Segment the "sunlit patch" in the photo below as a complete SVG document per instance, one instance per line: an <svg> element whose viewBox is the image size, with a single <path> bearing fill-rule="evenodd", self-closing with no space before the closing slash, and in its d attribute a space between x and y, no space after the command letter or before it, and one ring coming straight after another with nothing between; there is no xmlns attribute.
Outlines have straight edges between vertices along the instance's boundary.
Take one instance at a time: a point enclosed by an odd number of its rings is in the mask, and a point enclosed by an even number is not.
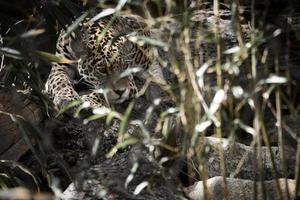
<svg viewBox="0 0 300 200"><path fill-rule="evenodd" d="M153 102L154 105L157 106L160 104L161 100L161 98L156 98Z"/></svg>
<svg viewBox="0 0 300 200"><path fill-rule="evenodd" d="M218 90L215 95L211 103L209 108L210 114L214 114L219 108L224 99L225 99L226 95L225 91L223 90Z"/></svg>
<svg viewBox="0 0 300 200"><path fill-rule="evenodd" d="M195 130L195 131L200 133L206 130L212 123L212 121L210 120L206 120L208 121L205 121L201 123L196 125Z"/></svg>
<svg viewBox="0 0 300 200"><path fill-rule="evenodd" d="M112 110L104 106L101 106L103 107L93 109L93 114L104 115L106 115L110 113L111 111Z"/></svg>
<svg viewBox="0 0 300 200"><path fill-rule="evenodd" d="M240 86L233 86L231 90L235 98L239 98L238 99L243 97L244 93L244 91L242 87Z"/></svg>
<svg viewBox="0 0 300 200"><path fill-rule="evenodd" d="M91 106L90 102L86 101L82 103L81 107L83 108L87 108Z"/></svg>

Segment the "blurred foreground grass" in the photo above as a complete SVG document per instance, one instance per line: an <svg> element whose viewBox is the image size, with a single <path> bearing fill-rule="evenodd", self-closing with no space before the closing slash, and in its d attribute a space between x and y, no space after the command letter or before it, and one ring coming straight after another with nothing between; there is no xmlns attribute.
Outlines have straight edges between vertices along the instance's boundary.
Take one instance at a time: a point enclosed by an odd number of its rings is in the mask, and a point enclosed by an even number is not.
<svg viewBox="0 0 300 200"><path fill-rule="evenodd" d="M155 158L162 166L169 167L164 162L173 160L181 156L185 157L186 167L185 174L188 180L184 184L189 186L197 180L205 180L208 176L203 158L207 151L203 145L204 137L212 135L221 138L228 138L231 143L240 142L257 148L257 169L260 177L256 180L263 180L261 149L264 146L268 147L272 158L271 145L277 145L281 148L282 168L286 168L284 148L297 148L297 160L294 177L283 177L296 179L298 192L299 190L299 165L298 130L289 127L284 120L289 115L299 123L298 88L300 79L297 59L298 33L291 22L294 18L292 11L285 13L286 19L277 18L288 25L280 25L274 23L274 15L269 10L272 6L272 2L261 9L253 0L251 4L235 1L229 3L216 0L212 2L196 1L115 1L103 1L98 4L92 1L53 1L35 1L23 8L15 4L3 3L16 13L23 11L22 15L8 13L2 13L8 20L1 23L0 54L1 52L0 80L3 87L16 89L32 95L41 102L46 117L53 106L42 93L44 83L50 70L49 62L68 62L54 56L56 30L66 24L72 24L76 29L76 24L72 23L83 12L96 12L95 7L100 7L103 14L115 8L111 14L137 13L143 16L153 33L154 38L132 38L139 44L152 46L158 62L165 69L170 85L166 92L172 99L171 105L161 111L154 129L155 134L144 128L154 109L160 105L162 99L152 99L144 119L131 120L132 103L122 113L115 110L94 110L93 115L86 116L85 122L103 119L108 123L114 118L120 119L117 143L107 155L111 158L120 148L139 143L149 149L156 148L162 153ZM47 176L47 152L52 151L52 144L42 142L43 134L39 128L33 126L17 116L2 112L0 114L10 115L22 130L29 146L42 167L44 176ZM20 184L14 181L10 184L6 181L15 179L3 171L0 177L0 185L2 189ZM143 133L141 137L134 137L127 134L126 131L131 124L138 125ZM225 163L221 145L220 148L220 175L225 175ZM72 174L62 160L58 160L72 180ZM54 191L53 182L49 177L48 184ZM276 178L276 168L273 172Z"/></svg>

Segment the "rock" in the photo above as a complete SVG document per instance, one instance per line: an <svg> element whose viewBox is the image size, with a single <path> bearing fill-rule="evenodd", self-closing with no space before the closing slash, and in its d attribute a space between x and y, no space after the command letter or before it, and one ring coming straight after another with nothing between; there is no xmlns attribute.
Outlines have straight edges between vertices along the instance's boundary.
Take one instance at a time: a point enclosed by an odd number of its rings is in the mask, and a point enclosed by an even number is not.
<svg viewBox="0 0 300 200"><path fill-rule="evenodd" d="M71 183L68 187L63 193L61 199L64 200L80 200L84 199L84 197L85 193L83 191L81 192L75 189L77 188L75 187L74 183Z"/></svg>
<svg viewBox="0 0 300 200"><path fill-rule="evenodd" d="M263 182L264 187L262 192L261 182L256 182L256 192L255 189L255 182L251 180L247 180L231 178L226 178L227 189L228 193L227 199L229 200L244 199L242 200L259 199L270 199L274 200L281 199L295 199L295 190L296 182L293 180L287 180L287 189L285 179L278 179L276 184L276 180L266 181ZM225 199L224 180L222 176L218 176L209 179L206 181L207 191L204 190L203 181L199 181L185 190L188 196L193 200L201 200L210 198L216 200ZM278 189L278 185L281 192L281 194ZM256 193L256 198L253 197ZM205 196L205 192L208 196Z"/></svg>
<svg viewBox="0 0 300 200"><path fill-rule="evenodd" d="M92 166L85 170L81 170L77 178L75 183L70 184L63 194L62 200L76 199L76 200L100 198L109 199L155 199L159 200L166 199L179 199L180 193L169 180L168 180L162 175L158 165L149 158L149 155L142 150L134 146L131 150L121 153L116 154L114 157L96 165ZM140 188L140 192L137 192Z"/></svg>
<svg viewBox="0 0 300 200"><path fill-rule="evenodd" d="M286 142L288 146L286 147L289 148L294 148L298 145L296 143L297 139L300 135L299 131L300 129L299 119L300 119L298 115L282 115L282 133L284 137L284 142ZM273 115L272 117L271 115L266 123L266 127L268 131L269 139L271 144L278 144L278 129L276 126L276 120Z"/></svg>
<svg viewBox="0 0 300 200"><path fill-rule="evenodd" d="M28 147L25 142L22 138L21 132L17 125L11 118L8 114L14 114L19 115L32 124L37 125L42 119L42 111L41 107L27 96L18 92L12 88L6 88L2 87L4 88L0 88L0 111L6 112L6 114L0 112L0 159L18 160L28 149Z"/></svg>
<svg viewBox="0 0 300 200"><path fill-rule="evenodd" d="M40 200L52 200L56 199L53 195L46 193L34 193L25 188L21 187L15 187L17 188L3 189L0 192L0 199L13 200L19 199L24 200L33 200L31 199Z"/></svg>
<svg viewBox="0 0 300 200"><path fill-rule="evenodd" d="M227 177L234 177L253 180L255 177L259 176L258 159L256 155L257 147L252 147L230 141L226 139L222 139L222 148L224 152L225 170L226 170L225 175ZM206 146L204 154L205 160L205 166L209 177L212 177L221 175L219 147L221 140L217 138L211 137L205 137L204 142ZM269 147L261 147L262 169L263 173L264 173L262 178L265 180L270 180L275 178L272 171L273 169L271 157L268 148ZM287 170L286 175L288 177L293 176L295 168L296 158L295 159L296 152L292 149L286 149L285 154ZM277 177L285 177L284 171L281 164L282 161L280 157L280 148L276 146L271 148L274 158L275 167L277 171Z"/></svg>

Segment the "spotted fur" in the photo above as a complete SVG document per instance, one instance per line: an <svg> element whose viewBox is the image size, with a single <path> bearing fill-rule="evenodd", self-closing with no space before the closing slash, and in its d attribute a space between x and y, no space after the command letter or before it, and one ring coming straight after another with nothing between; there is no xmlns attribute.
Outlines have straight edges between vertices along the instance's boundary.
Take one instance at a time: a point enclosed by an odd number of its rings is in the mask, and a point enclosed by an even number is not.
<svg viewBox="0 0 300 200"><path fill-rule="evenodd" d="M56 105L60 107L74 100L79 99L85 101L90 101L91 105L96 106L106 105L112 102L120 102L138 93L134 80L134 75L131 74L124 77L119 76L127 69L135 67L140 67L145 72L140 77L145 78L152 76L148 69L152 65L153 57L151 50L147 45L140 46L132 42L128 39L129 35L146 36L150 36L150 32L141 18L137 16L132 15L128 16L120 16L113 20L110 18L100 19L93 22L87 18L78 29L67 37L63 29L58 38L56 55L75 61L73 64L63 64L53 63L49 77L46 84L46 92ZM104 95L92 93L81 96L75 91L73 86L75 78L74 71L79 73L84 80L95 89L104 88L109 88L112 92L108 94L106 99ZM160 67L156 75L163 77Z"/></svg>

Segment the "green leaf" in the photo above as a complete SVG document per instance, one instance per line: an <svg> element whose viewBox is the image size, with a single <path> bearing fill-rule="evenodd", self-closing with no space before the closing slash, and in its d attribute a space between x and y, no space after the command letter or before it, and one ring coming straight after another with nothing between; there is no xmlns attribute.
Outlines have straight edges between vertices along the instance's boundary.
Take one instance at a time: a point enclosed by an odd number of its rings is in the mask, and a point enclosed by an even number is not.
<svg viewBox="0 0 300 200"><path fill-rule="evenodd" d="M33 29L31 30L30 30L24 33L19 37L23 38L34 37L43 33L47 30L43 29Z"/></svg>
<svg viewBox="0 0 300 200"><path fill-rule="evenodd" d="M119 138L123 136L123 135L126 131L130 115L132 111L134 104L134 102L131 102L128 106L122 119L120 126L119 133L118 132Z"/></svg>
<svg viewBox="0 0 300 200"><path fill-rule="evenodd" d="M164 50L168 50L169 49L169 45L166 43L162 41L148 37L144 36L129 36L129 40L132 42L136 43L141 46L145 45L143 44L148 44L154 46L160 47L164 49Z"/></svg>
<svg viewBox="0 0 300 200"><path fill-rule="evenodd" d="M74 101L73 101L65 106L63 108L59 110L59 113L55 116L57 117L64 113L68 110L81 104L81 101L77 100L76 100Z"/></svg>
<svg viewBox="0 0 300 200"><path fill-rule="evenodd" d="M68 37L73 31L77 29L78 26L80 26L80 23L87 17L89 13L87 12L85 12L85 13L80 16L80 17L76 19L74 23L73 23L69 26L68 27L64 35L64 37Z"/></svg>
<svg viewBox="0 0 300 200"><path fill-rule="evenodd" d="M68 59L63 57L52 54L47 52L37 50L33 52L35 53L35 54L49 61L54 62L60 63L63 64L70 64L75 63L78 61L70 60Z"/></svg>
<svg viewBox="0 0 300 200"><path fill-rule="evenodd" d="M138 139L133 137L131 137L129 138L124 140L123 142L119 143L113 147L107 155L107 159L108 158L114 157L112 156L119 150L117 149L121 149L127 147L127 146L136 144L138 141Z"/></svg>
<svg viewBox="0 0 300 200"><path fill-rule="evenodd" d="M23 59L23 57L19 51L11 48L5 47L0 47L0 54L1 54L8 57L16 59Z"/></svg>

